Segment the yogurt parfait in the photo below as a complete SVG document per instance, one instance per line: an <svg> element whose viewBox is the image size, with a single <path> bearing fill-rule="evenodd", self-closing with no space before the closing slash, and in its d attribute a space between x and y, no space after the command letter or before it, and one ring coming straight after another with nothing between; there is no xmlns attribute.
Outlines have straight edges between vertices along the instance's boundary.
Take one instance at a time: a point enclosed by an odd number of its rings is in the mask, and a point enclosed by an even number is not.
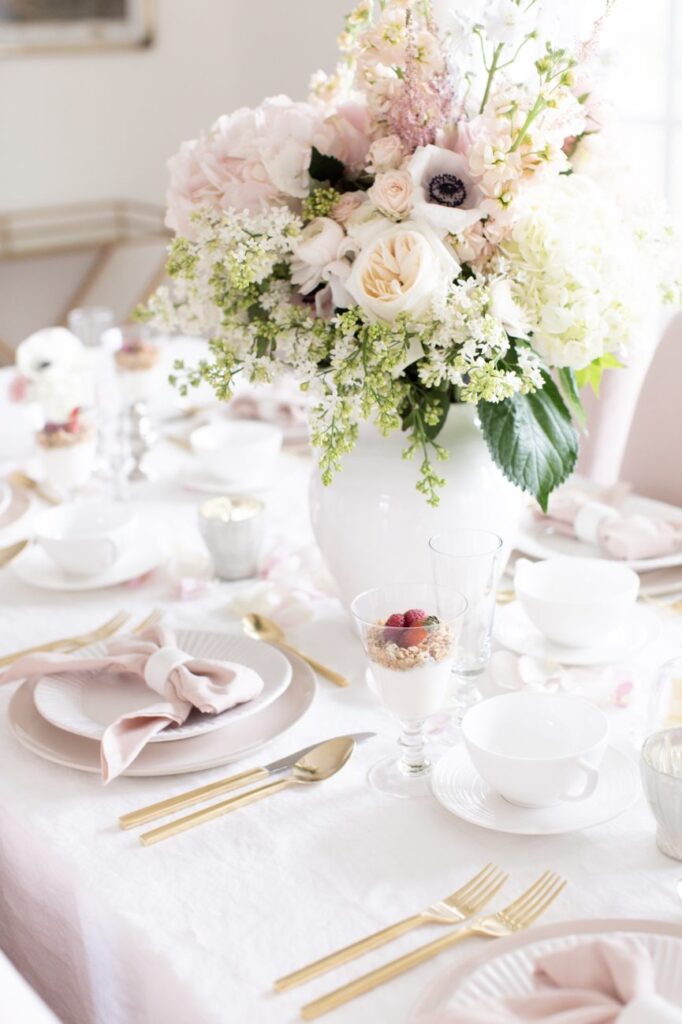
<svg viewBox="0 0 682 1024"><path fill-rule="evenodd" d="M442 706L446 697L454 654L454 633L452 627L440 621L437 616L420 609L410 609L404 613L393 613L384 621L379 621L367 632L367 651L371 671L383 704L402 720L422 720L438 711Z"/></svg>
<svg viewBox="0 0 682 1024"><path fill-rule="evenodd" d="M404 584L372 589L357 596L350 606L367 656L371 686L386 709L400 720L402 732L399 742L402 756L384 759L369 770L370 783L382 792L399 797L424 796L430 792L428 781L430 763L427 757L423 726L425 719L436 713L444 706L448 693L462 617L466 608L466 601L460 593L447 587L423 584L411 585Z"/></svg>
<svg viewBox="0 0 682 1024"><path fill-rule="evenodd" d="M58 492L77 490L88 482L93 472L96 454L96 437L93 425L82 416L79 409L74 409L66 422L47 421L36 437L46 482L50 488Z"/></svg>
<svg viewBox="0 0 682 1024"><path fill-rule="evenodd" d="M146 401L153 392L156 380L160 353L158 346L148 339L143 328L122 329L122 343L114 354L114 358L122 391L127 401L133 403Z"/></svg>

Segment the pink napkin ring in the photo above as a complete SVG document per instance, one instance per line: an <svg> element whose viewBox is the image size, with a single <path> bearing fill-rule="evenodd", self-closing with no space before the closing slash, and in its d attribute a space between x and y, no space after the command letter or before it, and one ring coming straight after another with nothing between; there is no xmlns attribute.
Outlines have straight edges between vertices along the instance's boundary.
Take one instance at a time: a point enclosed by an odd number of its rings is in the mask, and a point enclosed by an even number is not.
<svg viewBox="0 0 682 1024"><path fill-rule="evenodd" d="M590 501L582 505L576 514L574 521L574 532L577 538L585 542L593 544L599 544L601 526L608 519L619 517L618 511L611 506L595 501Z"/></svg>
<svg viewBox="0 0 682 1024"><path fill-rule="evenodd" d="M192 657L179 649L171 646L165 646L158 650L149 657L145 665L144 672L145 682L150 688L160 692L163 688L171 673L180 665L192 659Z"/></svg>

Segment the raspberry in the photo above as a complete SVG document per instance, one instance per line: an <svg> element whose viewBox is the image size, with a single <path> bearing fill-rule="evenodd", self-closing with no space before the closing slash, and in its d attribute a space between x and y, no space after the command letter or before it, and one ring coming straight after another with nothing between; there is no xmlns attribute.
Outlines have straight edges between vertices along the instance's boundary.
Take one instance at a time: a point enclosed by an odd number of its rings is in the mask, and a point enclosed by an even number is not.
<svg viewBox="0 0 682 1024"><path fill-rule="evenodd" d="M402 627L406 625L405 616L401 613L392 613L386 621L385 625L388 627Z"/></svg>
<svg viewBox="0 0 682 1024"><path fill-rule="evenodd" d="M398 642L400 646L405 648L419 645L427 638L428 634L427 630L420 626L413 626L405 628Z"/></svg>
<svg viewBox="0 0 682 1024"><path fill-rule="evenodd" d="M427 613L420 609L409 609L404 616L404 625L409 627L421 624L425 620L427 619Z"/></svg>

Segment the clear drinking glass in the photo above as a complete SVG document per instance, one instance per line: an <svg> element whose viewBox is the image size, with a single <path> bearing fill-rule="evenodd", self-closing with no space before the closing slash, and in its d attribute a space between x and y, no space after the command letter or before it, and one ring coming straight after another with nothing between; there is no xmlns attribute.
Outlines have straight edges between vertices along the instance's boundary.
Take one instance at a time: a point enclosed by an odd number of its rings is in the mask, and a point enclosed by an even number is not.
<svg viewBox="0 0 682 1024"><path fill-rule="evenodd" d="M429 540L434 580L438 586L450 587L464 595L467 605L453 667L457 681L454 696L454 711L459 721L468 708L483 698L476 682L488 664L491 652L492 634L496 589L501 566L500 555L503 541L497 534L484 530L463 528L437 534Z"/></svg>
<svg viewBox="0 0 682 1024"><path fill-rule="evenodd" d="M655 733L647 738L641 750L641 775L646 796L657 823L657 846L667 856L682 861L682 728L669 728Z"/></svg>
<svg viewBox="0 0 682 1024"><path fill-rule="evenodd" d="M398 797L413 797L427 795L429 791L430 762L425 754L424 720L442 708L448 691L453 662L456 655L460 624L466 608L466 599L452 588L427 584L398 584L364 591L352 601L351 610L368 658L375 689L385 707L399 719L402 730L399 742L402 756L385 758L373 766L369 773L370 783L381 792ZM405 612L419 613L405 619ZM397 622L388 626L387 620Z"/></svg>
<svg viewBox="0 0 682 1024"><path fill-rule="evenodd" d="M101 344L103 333L114 325L114 314L111 308L100 306L92 306L73 309L68 313L68 327L81 341L87 348L95 348Z"/></svg>

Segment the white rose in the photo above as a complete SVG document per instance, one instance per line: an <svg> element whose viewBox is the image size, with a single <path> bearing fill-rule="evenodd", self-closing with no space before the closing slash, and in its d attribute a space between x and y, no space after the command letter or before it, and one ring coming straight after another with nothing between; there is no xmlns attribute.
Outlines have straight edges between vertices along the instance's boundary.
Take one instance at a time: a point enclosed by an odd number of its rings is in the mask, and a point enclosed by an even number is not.
<svg viewBox="0 0 682 1024"><path fill-rule="evenodd" d="M292 281L298 285L302 294L309 294L323 279L325 269L336 260L341 245L345 238L343 228L329 217L318 217L305 227L298 238L294 247L292 263Z"/></svg>
<svg viewBox="0 0 682 1024"><path fill-rule="evenodd" d="M459 265L454 257L431 230L426 226L406 222L400 225L391 226L369 242L359 253L346 283L347 290L364 311L374 320L392 323L402 312L415 320L428 317L435 299L442 299L449 284L459 272Z"/></svg>
<svg viewBox="0 0 682 1024"><path fill-rule="evenodd" d="M531 8L525 10L513 0L490 0L483 16L483 24L487 38L493 44L507 44L513 46L517 46L529 35L535 30L535 11Z"/></svg>
<svg viewBox="0 0 682 1024"><path fill-rule="evenodd" d="M366 202L366 193L360 191L356 192L347 192L341 195L339 199L335 204L330 212L330 217L342 225L345 225L353 214Z"/></svg>
<svg viewBox="0 0 682 1024"><path fill-rule="evenodd" d="M395 169L399 167L406 154L401 139L396 135L389 135L374 141L369 147L367 169L376 174Z"/></svg>
<svg viewBox="0 0 682 1024"><path fill-rule="evenodd" d="M377 176L374 183L367 194L374 206L382 212L387 217L398 220L405 218L412 209L412 202L413 184L411 176L407 171L391 170Z"/></svg>

